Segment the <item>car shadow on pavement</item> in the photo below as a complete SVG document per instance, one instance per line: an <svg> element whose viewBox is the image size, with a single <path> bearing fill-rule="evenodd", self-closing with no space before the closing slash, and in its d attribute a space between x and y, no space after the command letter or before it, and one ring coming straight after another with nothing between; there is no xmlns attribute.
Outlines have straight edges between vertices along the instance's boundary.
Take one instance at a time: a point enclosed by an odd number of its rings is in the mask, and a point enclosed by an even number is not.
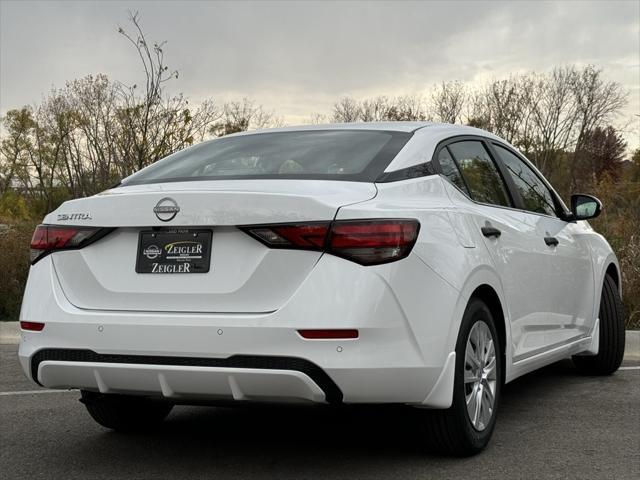
<svg viewBox="0 0 640 480"><path fill-rule="evenodd" d="M364 475L391 478L390 470L429 466L431 472L447 471L450 479L454 469L462 476L469 465L486 462L493 456L500 456L505 467L517 468L519 453L531 446L532 437L522 434L549 420L549 410L566 403L567 395L581 395L582 388L567 389L567 385L590 387L593 377L580 377L569 361L563 361L516 380L504 388L502 405L493 441L482 455L463 460L439 456L424 450L413 410L405 407L351 407L337 408L295 407L291 408L258 406L235 408L209 407L176 407L164 425L156 431L143 434L119 434L96 428L96 434L86 438L81 448L97 462L120 462L128 465L151 466L152 470L191 472L195 477L199 473L243 473L248 477L277 472L279 476L288 472L294 477L303 478L307 476L335 478L339 472L348 473L352 479ZM147 469L145 476L152 477Z"/></svg>

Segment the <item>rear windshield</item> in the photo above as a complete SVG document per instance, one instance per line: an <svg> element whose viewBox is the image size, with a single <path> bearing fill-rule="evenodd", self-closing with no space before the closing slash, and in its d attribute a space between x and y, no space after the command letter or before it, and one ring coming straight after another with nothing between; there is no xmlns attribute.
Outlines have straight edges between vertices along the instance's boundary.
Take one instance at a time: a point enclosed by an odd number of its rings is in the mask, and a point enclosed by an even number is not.
<svg viewBox="0 0 640 480"><path fill-rule="evenodd" d="M230 179L325 179L372 182L379 176L408 140L412 134L401 132L354 130L315 130L256 134L222 138L194 146L171 155L125 179L121 185L128 185L182 181Z"/></svg>

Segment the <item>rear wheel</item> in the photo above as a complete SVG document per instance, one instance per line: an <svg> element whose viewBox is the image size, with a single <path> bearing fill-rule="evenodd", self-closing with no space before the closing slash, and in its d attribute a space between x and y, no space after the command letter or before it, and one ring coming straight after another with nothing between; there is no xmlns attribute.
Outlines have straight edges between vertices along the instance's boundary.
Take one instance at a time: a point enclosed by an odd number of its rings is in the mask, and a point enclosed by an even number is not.
<svg viewBox="0 0 640 480"><path fill-rule="evenodd" d="M170 414L173 404L155 401L148 398L124 395L104 394L86 391L81 391L81 400L94 420L102 426L118 431L138 431L150 429L160 424Z"/></svg>
<svg viewBox="0 0 640 480"><path fill-rule="evenodd" d="M571 358L579 371L589 375L610 375L618 369L623 359L625 343L624 309L617 286L611 276L606 275L604 280L599 311L599 347L597 355L576 355Z"/></svg>
<svg viewBox="0 0 640 480"><path fill-rule="evenodd" d="M423 411L426 416L426 433L429 446L433 449L450 455L469 456L479 452L487 445L494 429L500 397L503 362L503 358L499 340L491 312L484 302L478 299L472 299L465 312L456 346L456 372L452 406L446 410Z"/></svg>

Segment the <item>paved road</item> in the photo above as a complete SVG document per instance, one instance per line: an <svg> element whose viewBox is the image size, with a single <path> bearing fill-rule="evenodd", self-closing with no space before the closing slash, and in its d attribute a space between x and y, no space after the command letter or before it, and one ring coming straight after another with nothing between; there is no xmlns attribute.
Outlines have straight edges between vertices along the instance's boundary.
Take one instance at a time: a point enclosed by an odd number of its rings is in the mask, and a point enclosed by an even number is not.
<svg viewBox="0 0 640 480"><path fill-rule="evenodd" d="M110 432L93 423L78 400L78 392L27 394L0 394L0 479L120 479L161 478L194 479L198 478L353 479L472 478L477 479L564 478L640 479L640 370L624 370L607 379L577 376L568 360L524 377L504 387L502 408L492 443L484 453L469 459L444 458L425 453L416 447L416 437L407 426L403 410L374 408L337 410L312 408L240 408L176 407L162 429L152 434L123 435ZM0 345L0 392L31 391L37 389L23 377L16 361L16 345ZM625 365L639 365L637 360L626 360Z"/></svg>

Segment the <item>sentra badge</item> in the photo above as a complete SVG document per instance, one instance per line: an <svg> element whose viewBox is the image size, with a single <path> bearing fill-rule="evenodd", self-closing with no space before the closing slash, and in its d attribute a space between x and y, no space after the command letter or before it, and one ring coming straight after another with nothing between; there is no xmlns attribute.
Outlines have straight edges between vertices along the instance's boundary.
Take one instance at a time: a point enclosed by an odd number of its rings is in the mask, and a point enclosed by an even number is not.
<svg viewBox="0 0 640 480"><path fill-rule="evenodd" d="M60 221L85 220L91 220L92 218L91 214L87 212L86 213L82 212L84 213L67 213L57 214L57 220Z"/></svg>

